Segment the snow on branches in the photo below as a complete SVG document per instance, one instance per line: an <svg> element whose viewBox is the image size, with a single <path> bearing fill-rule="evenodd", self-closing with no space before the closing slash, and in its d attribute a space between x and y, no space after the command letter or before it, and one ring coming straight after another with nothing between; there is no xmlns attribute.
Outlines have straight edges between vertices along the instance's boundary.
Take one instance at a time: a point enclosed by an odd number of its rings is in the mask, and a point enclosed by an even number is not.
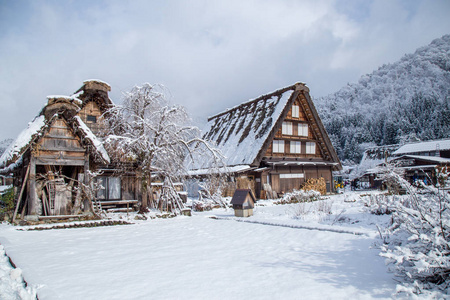
<svg viewBox="0 0 450 300"><path fill-rule="evenodd" d="M389 201L389 210L393 212L392 225L386 230L386 236L381 255L387 258L387 262L394 265L396 274L404 279L404 284L398 287L398 291L417 294L442 292L446 293L450 292L450 198L448 192L440 188L422 185L418 189L407 182L394 168L389 168L384 175L384 181L394 186L401 187L407 194L403 196L395 196L395 201Z"/></svg>
<svg viewBox="0 0 450 300"><path fill-rule="evenodd" d="M156 207L161 209L168 208L176 210L182 209L183 205L177 193L171 190L173 186L172 182L178 181L188 173L185 162L187 156L207 160L219 158L219 153L204 140L200 138L200 132L197 127L190 125L190 119L184 107L177 105L171 105L166 98L167 93L163 86L145 83L141 86L135 86L131 91L124 93L123 105L114 105L105 113L108 117L109 123L109 134L106 139L109 150L122 171L137 170L142 177L143 188L150 192L152 176L157 176L165 181L163 197L150 203L150 207Z"/></svg>

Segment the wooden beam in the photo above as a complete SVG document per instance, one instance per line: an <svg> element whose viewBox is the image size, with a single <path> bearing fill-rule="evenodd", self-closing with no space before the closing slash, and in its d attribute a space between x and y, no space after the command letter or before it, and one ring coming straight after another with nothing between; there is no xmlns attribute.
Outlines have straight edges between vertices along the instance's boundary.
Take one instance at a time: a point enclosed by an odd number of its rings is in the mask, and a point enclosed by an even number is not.
<svg viewBox="0 0 450 300"><path fill-rule="evenodd" d="M81 148L82 147L78 148L62 147L46 147L44 146L39 149L41 151L56 151L73 152L85 152L85 149Z"/></svg>
<svg viewBox="0 0 450 300"><path fill-rule="evenodd" d="M14 213L12 221L13 224L15 221L16 217L21 201L24 190L27 183L28 178L30 169L30 165L28 165L25 177L24 178L17 202L17 204Z"/></svg>
<svg viewBox="0 0 450 300"><path fill-rule="evenodd" d="M73 158L69 159L57 159L43 158L41 157L36 159L36 164L41 165L52 165L71 166L83 166L84 164L84 159L77 159Z"/></svg>
<svg viewBox="0 0 450 300"><path fill-rule="evenodd" d="M35 157L31 154L30 163L30 172L29 176L28 203L28 214L31 215L35 215L37 214L36 209L36 161Z"/></svg>

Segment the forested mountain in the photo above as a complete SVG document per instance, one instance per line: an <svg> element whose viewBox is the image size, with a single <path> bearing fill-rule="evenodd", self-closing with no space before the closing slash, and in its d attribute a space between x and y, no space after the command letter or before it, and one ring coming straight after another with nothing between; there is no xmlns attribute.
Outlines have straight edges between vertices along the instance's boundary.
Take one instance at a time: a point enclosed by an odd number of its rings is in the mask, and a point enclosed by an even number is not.
<svg viewBox="0 0 450 300"><path fill-rule="evenodd" d="M358 163L365 148L369 146L376 146L401 143L416 140L426 140L450 137L450 35L446 35L441 38L435 40L429 45L418 49L415 53L406 55L397 62L383 66L370 74L362 76L358 82L349 84L337 92L328 96L315 99L315 103L324 124L341 160L346 164Z"/></svg>
<svg viewBox="0 0 450 300"><path fill-rule="evenodd" d="M1 141L0 142L0 157L6 149L13 141L12 139L6 139Z"/></svg>

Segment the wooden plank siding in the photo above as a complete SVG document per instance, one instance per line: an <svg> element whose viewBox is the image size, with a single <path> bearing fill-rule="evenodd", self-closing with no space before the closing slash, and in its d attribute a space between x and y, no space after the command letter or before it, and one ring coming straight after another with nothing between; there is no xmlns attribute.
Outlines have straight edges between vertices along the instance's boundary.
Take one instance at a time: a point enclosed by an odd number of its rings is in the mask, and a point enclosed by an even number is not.
<svg viewBox="0 0 450 300"><path fill-rule="evenodd" d="M323 157L319 148L320 146L320 141L316 139L315 135L312 130L313 126L314 120L308 120L305 112L301 105L300 101L301 95L299 95L295 100L289 110L286 117L283 121L290 122L292 123L292 135L287 135L282 133L282 128L279 128L275 134L274 140L284 140L284 147L285 145L284 153L279 153L273 152L273 143L270 143L266 151L265 156L268 157L281 157L304 158L323 158ZM301 142L301 153L290 153L290 142ZM298 130L298 124L308 124L308 136L300 136ZM306 142L312 142L316 143L315 154L306 154ZM295 105L299 107L299 117L292 117L292 107Z"/></svg>
<svg viewBox="0 0 450 300"><path fill-rule="evenodd" d="M51 165L74 166L83 166L86 158L86 150L81 144L80 138L75 135L72 130L64 119L58 118L50 124L48 132L39 140L33 152L33 156L36 160L36 165Z"/></svg>
<svg viewBox="0 0 450 300"><path fill-rule="evenodd" d="M77 114L82 120L91 130L95 135L101 135L101 133L106 127L106 123L103 116L103 113L97 103L93 101L88 101ZM88 116L95 117L95 122L89 118L88 117Z"/></svg>

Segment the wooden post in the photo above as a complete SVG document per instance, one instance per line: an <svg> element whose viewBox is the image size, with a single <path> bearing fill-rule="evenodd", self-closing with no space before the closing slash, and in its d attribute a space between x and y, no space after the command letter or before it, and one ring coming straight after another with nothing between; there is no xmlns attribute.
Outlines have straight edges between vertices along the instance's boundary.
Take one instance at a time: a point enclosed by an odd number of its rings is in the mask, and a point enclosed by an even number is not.
<svg viewBox="0 0 450 300"><path fill-rule="evenodd" d="M88 175L89 167L89 155L87 152L86 155L84 163L84 182L87 186L89 183L89 179Z"/></svg>
<svg viewBox="0 0 450 300"><path fill-rule="evenodd" d="M30 162L29 180L28 199L28 214L31 215L37 215L36 208L36 161L35 156L31 155Z"/></svg>
<svg viewBox="0 0 450 300"><path fill-rule="evenodd" d="M21 191L20 192L17 202L13 217L12 222L13 224L14 222L16 217L21 201L25 186L26 186L29 174L30 169L30 165L28 165L27 169L26 174L22 183Z"/></svg>

